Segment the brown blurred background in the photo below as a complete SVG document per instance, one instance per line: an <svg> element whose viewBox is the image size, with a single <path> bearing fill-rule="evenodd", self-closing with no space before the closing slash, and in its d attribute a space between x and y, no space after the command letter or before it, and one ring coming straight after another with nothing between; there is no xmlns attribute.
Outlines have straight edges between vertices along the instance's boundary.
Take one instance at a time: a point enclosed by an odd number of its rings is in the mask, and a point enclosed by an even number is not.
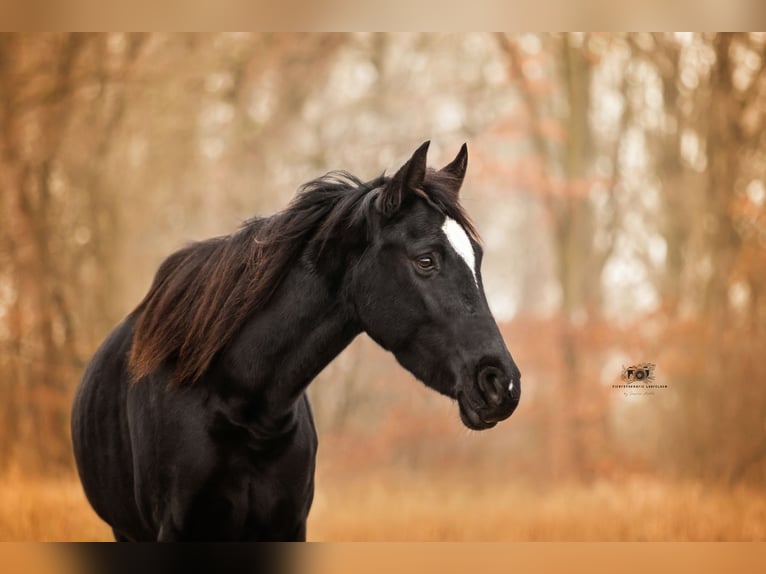
<svg viewBox="0 0 766 574"><path fill-rule="evenodd" d="M317 500L308 531L312 539L589 539L766 539L766 86L766 34L314 34L56 34L0 35L0 539L108 539L108 532L88 507L75 479L68 435L69 404L84 366L107 332L140 301L161 259L186 242L234 230L243 219L283 208L301 183L337 168L368 179L396 168L422 140L432 139L430 162L437 167L452 158L464 140L469 143L469 170L462 198L482 234L486 252L483 271L488 298L523 375L523 399L516 415L490 432L470 433L461 426L455 405L423 387L363 335L332 363L310 388L320 436ZM644 396L619 389L623 365L654 362L657 388Z"/></svg>

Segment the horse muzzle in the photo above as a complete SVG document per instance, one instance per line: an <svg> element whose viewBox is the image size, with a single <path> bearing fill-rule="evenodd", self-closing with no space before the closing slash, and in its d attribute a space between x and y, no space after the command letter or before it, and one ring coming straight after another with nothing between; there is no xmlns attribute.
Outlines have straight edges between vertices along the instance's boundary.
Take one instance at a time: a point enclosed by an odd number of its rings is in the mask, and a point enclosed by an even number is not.
<svg viewBox="0 0 766 574"><path fill-rule="evenodd" d="M473 430L484 430L494 427L497 423L510 417L517 407L520 399L521 390L520 383L520 374L514 366L507 370L494 366L484 366L478 370L475 382L465 388L458 388L456 395L459 406L461 420L467 427Z"/></svg>

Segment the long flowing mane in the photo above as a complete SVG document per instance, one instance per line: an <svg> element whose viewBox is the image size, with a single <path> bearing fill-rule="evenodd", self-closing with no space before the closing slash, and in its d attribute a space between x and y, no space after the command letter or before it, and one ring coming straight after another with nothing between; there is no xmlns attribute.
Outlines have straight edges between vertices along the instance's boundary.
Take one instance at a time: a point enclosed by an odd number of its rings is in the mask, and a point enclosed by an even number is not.
<svg viewBox="0 0 766 574"><path fill-rule="evenodd" d="M234 233L194 243L170 255L159 267L149 291L134 312L136 322L129 364L133 380L138 381L154 372L167 362L174 362L173 383L178 384L194 383L206 372L214 358L232 339L248 318L268 303L294 261L310 243L316 242L321 246L334 237L352 232L365 233L368 229L375 196L391 179L383 175L365 183L347 172L331 172L304 185L286 209L267 218L254 218L247 221ZM476 231L457 198L454 179L448 174L429 169L420 195L441 211L458 222L476 239Z"/></svg>

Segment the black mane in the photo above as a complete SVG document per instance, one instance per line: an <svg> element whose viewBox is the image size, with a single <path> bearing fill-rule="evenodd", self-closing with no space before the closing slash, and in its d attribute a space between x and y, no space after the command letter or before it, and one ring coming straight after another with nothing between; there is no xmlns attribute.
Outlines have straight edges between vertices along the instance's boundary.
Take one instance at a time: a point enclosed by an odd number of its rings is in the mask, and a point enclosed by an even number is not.
<svg viewBox="0 0 766 574"><path fill-rule="evenodd" d="M232 338L251 314L266 305L281 283L292 263L311 242L317 242L320 252L328 241L343 234L369 233L372 211L379 193L391 180L384 175L365 182L346 172L335 171L304 184L287 208L269 217L248 219L235 233L194 243L169 256L161 265L147 294L134 312L136 319L135 332L130 357L130 369L136 382L152 373L168 360L175 360L174 384L193 383L205 373L214 357ZM446 215L456 220L476 239L478 235L458 200L454 178L449 174L429 169L423 185L416 193Z"/></svg>

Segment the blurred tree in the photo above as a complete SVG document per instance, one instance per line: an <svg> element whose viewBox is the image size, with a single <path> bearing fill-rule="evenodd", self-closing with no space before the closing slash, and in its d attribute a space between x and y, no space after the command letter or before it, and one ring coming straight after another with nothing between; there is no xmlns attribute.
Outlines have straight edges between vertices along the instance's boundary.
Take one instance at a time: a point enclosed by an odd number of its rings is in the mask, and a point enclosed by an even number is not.
<svg viewBox="0 0 766 574"><path fill-rule="evenodd" d="M540 89L540 72L531 75L529 60L541 58L539 54L525 55L516 38L503 34L499 35L499 41L508 58L513 78L518 83L529 120L529 129L539 173L536 179L550 225L556 263L556 278L559 294L559 313L561 324L559 336L560 364L559 383L548 398L554 406L549 418L553 474L560 476L569 475L590 476L594 472L596 460L605 454L605 399L594 375L585 368L578 342L582 330L597 323L601 317L601 277L603 269L613 250L617 213L613 200L616 176L606 192L606 220L600 219L592 195L596 182L593 170L594 148L589 113L595 102L591 92L592 70L596 56L591 50L589 37L565 33L558 36L541 39L546 45L543 51L553 59L548 65L550 83L546 89ZM555 125L562 137L553 139L546 135L546 126ZM594 242L598 226L607 231L601 242ZM613 142L615 157L622 133L618 133Z"/></svg>
<svg viewBox="0 0 766 574"><path fill-rule="evenodd" d="M18 440L16 447L8 440L0 442L4 462L16 460L26 465L66 465L68 458L66 435L68 399L72 381L84 364L82 341L106 326L99 318L108 317L114 301L107 296L114 284L110 259L116 230L112 227L116 206L114 198L101 193L98 185L102 166L125 105L109 90L114 75L122 73L140 44L140 35L133 38L125 59L107 71L105 36L93 35L41 35L33 37L3 34L0 38L0 174L4 218L2 232L8 261L2 272L7 331L0 344L10 349L2 366L6 433ZM82 179L83 161L92 162Z"/></svg>
<svg viewBox="0 0 766 574"><path fill-rule="evenodd" d="M339 46L339 36L315 36L302 43L289 36L240 37L79 34L7 35L0 36L0 184L2 188L2 257L0 310L4 319L0 337L4 423L0 443L0 461L36 470L71 465L67 434L70 395L95 344L136 301L147 282L146 276L132 276L135 246L149 246L147 226L156 227L159 221L147 222L143 215L149 206L160 207L180 227L190 222L178 217L177 190L185 166L198 162L186 177L197 175L198 187L191 186L184 203L202 223L221 217L220 195L209 193L210 172L227 166L203 164L205 153L217 155L220 145L251 146L250 154L233 156L258 166L259 154L279 140L273 135L253 146L252 133L297 116L310 87L312 74L321 74L321 62ZM242 95L277 68L281 73L273 84L274 111L261 127L248 120L249 98ZM212 141L199 126L223 111L224 116L238 114L229 131L218 129ZM178 245L176 236L154 252L160 257ZM149 268L152 262L144 260L139 268Z"/></svg>
<svg viewBox="0 0 766 574"><path fill-rule="evenodd" d="M524 374L524 400L513 420L477 441L461 435L453 406L419 386L388 356L362 337L321 375L311 391L329 460L355 467L367 460L390 460L402 465L449 464L514 470L525 476L592 478L622 469L671 470L730 481L766 479L765 368L759 356L766 338L766 34L52 34L0 35L0 393L0 464L51 471L68 465L67 418L71 395L84 365L106 333L142 296L159 261L186 241L233 230L242 219L282 208L302 182L341 167L366 178L397 167L415 145L432 138L431 163L447 162L463 141L470 140L470 169L463 199L485 237L484 277L489 298ZM659 380L670 387L655 400L625 401L612 392L623 362L657 361Z"/></svg>

